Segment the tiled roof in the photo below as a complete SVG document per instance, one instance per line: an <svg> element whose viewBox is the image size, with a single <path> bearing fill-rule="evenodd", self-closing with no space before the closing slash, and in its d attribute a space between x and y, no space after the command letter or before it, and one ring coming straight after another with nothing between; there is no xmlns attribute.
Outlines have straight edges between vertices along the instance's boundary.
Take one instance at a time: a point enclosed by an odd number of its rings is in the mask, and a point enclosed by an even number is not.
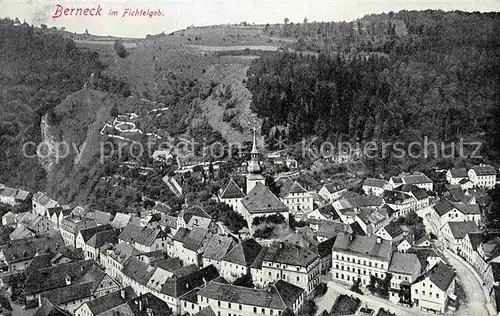
<svg viewBox="0 0 500 316"><path fill-rule="evenodd" d="M341 232L346 232L350 231L350 230L349 226L343 223L327 221L321 221L316 235L327 238L331 238L336 236Z"/></svg>
<svg viewBox="0 0 500 316"><path fill-rule="evenodd" d="M131 219L132 216L129 214L117 213L114 218L111 224L111 226L117 229L120 229L126 227Z"/></svg>
<svg viewBox="0 0 500 316"><path fill-rule="evenodd" d="M433 206L433 208L439 216L442 216L455 208L455 207L451 202L446 199L442 198Z"/></svg>
<svg viewBox="0 0 500 316"><path fill-rule="evenodd" d="M5 259L7 263L13 263L22 261L30 259L34 257L37 252L41 250L48 249L54 250L64 244L63 240L60 234L56 234L52 235L46 235L38 237L34 237L12 241L11 243L4 248Z"/></svg>
<svg viewBox="0 0 500 316"><path fill-rule="evenodd" d="M307 190L301 185L296 181L292 179L287 179L280 188L280 192L279 193L280 197L284 198L293 193L298 194L307 193Z"/></svg>
<svg viewBox="0 0 500 316"><path fill-rule="evenodd" d="M207 306L202 309L202 310L195 314L193 315L196 316L216 316L216 315L210 305Z"/></svg>
<svg viewBox="0 0 500 316"><path fill-rule="evenodd" d="M433 183L431 179L430 179L424 174L419 172L415 172L413 175L403 176L402 178L404 183L407 184L414 184L429 183Z"/></svg>
<svg viewBox="0 0 500 316"><path fill-rule="evenodd" d="M391 261L389 265L389 272L393 273L406 274L412 274L416 265L420 266L420 264L417 255L412 253L408 253L394 252L392 256Z"/></svg>
<svg viewBox="0 0 500 316"><path fill-rule="evenodd" d="M345 184L342 182L330 182L332 183L328 183L323 186L329 193L333 193L338 192L347 188Z"/></svg>
<svg viewBox="0 0 500 316"><path fill-rule="evenodd" d="M110 224L113 218L113 215L110 213L99 211L95 211L94 214L94 218L97 224L99 225L103 225Z"/></svg>
<svg viewBox="0 0 500 316"><path fill-rule="evenodd" d="M479 176L496 175L496 169L489 165L477 165L470 168L475 171L475 173Z"/></svg>
<svg viewBox="0 0 500 316"><path fill-rule="evenodd" d="M209 239L211 235L211 233L207 230L202 228L196 227L191 230L186 238L185 237L183 248L188 249L193 251L197 251L204 245L204 241Z"/></svg>
<svg viewBox="0 0 500 316"><path fill-rule="evenodd" d="M332 237L318 244L318 253L320 257L325 257L323 256L331 255L332 249L336 239L336 237Z"/></svg>
<svg viewBox="0 0 500 316"><path fill-rule="evenodd" d="M182 261L178 258L173 257L175 258L168 258L160 260L155 261L153 264L154 266L170 272L173 272L178 269L182 267Z"/></svg>
<svg viewBox="0 0 500 316"><path fill-rule="evenodd" d="M467 215L481 214L481 212L480 208L478 204L471 204L459 203L455 203L454 205L458 210Z"/></svg>
<svg viewBox="0 0 500 316"><path fill-rule="evenodd" d="M247 195L241 201L244 208L250 213L258 213L281 212L288 210L286 206L265 186L261 183L257 183Z"/></svg>
<svg viewBox="0 0 500 316"><path fill-rule="evenodd" d="M385 190L383 194L383 198L387 204L394 204L398 205L403 203L408 200L412 199L412 196L406 193L398 191L392 190Z"/></svg>
<svg viewBox="0 0 500 316"><path fill-rule="evenodd" d="M66 286L66 276L70 277L73 283L78 283L78 281L85 277L87 282L94 281L100 281L105 273L99 269L96 262L92 260L83 260L85 261L70 262L43 269L35 270L33 272L26 280L26 293L29 295L48 291L54 289L61 288Z"/></svg>
<svg viewBox="0 0 500 316"><path fill-rule="evenodd" d="M381 188L384 188L388 183L388 181L383 179L368 178L364 180L363 185L366 186Z"/></svg>
<svg viewBox="0 0 500 316"><path fill-rule="evenodd" d="M178 241L183 243L188 236L190 232L190 230L186 228L182 227L180 228L179 228L173 237L173 238L174 241Z"/></svg>
<svg viewBox="0 0 500 316"><path fill-rule="evenodd" d="M385 216L377 210L370 208L360 208L359 212L357 215L361 221L362 220L365 224L371 224L376 225L383 222L388 218Z"/></svg>
<svg viewBox="0 0 500 316"><path fill-rule="evenodd" d="M263 261L274 262L290 265L306 267L318 259L318 255L306 249L287 243L281 242L273 243L269 248L267 252L263 257Z"/></svg>
<svg viewBox="0 0 500 316"><path fill-rule="evenodd" d="M271 285L269 290L263 289L253 289L245 287L215 282L208 283L206 287L202 288L198 293L200 296L215 300L247 305L272 309L283 310L292 305L302 294L305 290L281 280Z"/></svg>
<svg viewBox="0 0 500 316"><path fill-rule="evenodd" d="M379 207L383 205L384 205L384 200L382 197L373 195L362 195L355 192L354 192L347 191L342 193L341 197L347 200L351 207Z"/></svg>
<svg viewBox="0 0 500 316"><path fill-rule="evenodd" d="M192 217L195 216L202 218L211 219L211 216L199 206L194 206L194 207L183 209L179 215L180 216L181 216L186 224L189 223Z"/></svg>
<svg viewBox="0 0 500 316"><path fill-rule="evenodd" d="M394 222L395 221L391 222L387 225L384 228L389 235L393 238L403 233L404 232L400 224L396 224L398 223Z"/></svg>
<svg viewBox="0 0 500 316"><path fill-rule="evenodd" d="M191 274L199 270L198 266L195 264L191 264L179 268L173 271L173 277L180 278Z"/></svg>
<svg viewBox="0 0 500 316"><path fill-rule="evenodd" d="M222 236L218 235L213 235L210 240L205 249L203 256L203 258L215 260L220 260L234 247L235 243L231 237Z"/></svg>
<svg viewBox="0 0 500 316"><path fill-rule="evenodd" d="M394 191L399 191L413 194L414 197L418 200L422 200L428 198L429 196L426 191L426 190L415 185L411 184L403 184L394 189Z"/></svg>
<svg viewBox="0 0 500 316"><path fill-rule="evenodd" d="M460 239L464 238L469 232L479 231L478 227L476 223L472 221L468 221L466 222L448 222L449 227L455 239Z"/></svg>
<svg viewBox="0 0 500 316"><path fill-rule="evenodd" d="M93 236L99 232L108 231L112 230L112 227L109 225L104 225L100 226L97 226L84 229L80 230L79 233L82 237L85 243L87 243Z"/></svg>
<svg viewBox="0 0 500 316"><path fill-rule="evenodd" d="M124 274L133 280L142 285L146 285L149 280L154 273L155 267L151 266L145 262L142 261L136 257L132 255L129 259L124 266L123 271Z"/></svg>
<svg viewBox="0 0 500 316"><path fill-rule="evenodd" d="M125 263L130 257L135 256L141 254L138 250L133 247L135 246L125 243L118 243L113 246L113 250L112 248L110 256L120 263Z"/></svg>
<svg viewBox="0 0 500 316"><path fill-rule="evenodd" d="M389 261L391 257L392 251L392 243L389 241L381 239L374 235L370 236L360 236L343 233L339 233L333 247L334 251L346 253L355 253L359 255L385 260L385 261Z"/></svg>
<svg viewBox="0 0 500 316"><path fill-rule="evenodd" d="M94 291L100 282L97 281L92 281L90 282L80 283L53 289L39 294L42 298L46 298L56 305L64 304L92 297Z"/></svg>
<svg viewBox="0 0 500 316"><path fill-rule="evenodd" d="M136 243L147 246L151 246L156 239L166 237L165 233L161 229L157 228L152 228L145 226L140 226L132 224L128 224L123 230L117 238L119 239L132 244Z"/></svg>
<svg viewBox="0 0 500 316"><path fill-rule="evenodd" d="M419 261L421 266L421 270L424 271L426 268L428 264L428 259L429 257L434 258L440 258L432 248L416 247L412 247L405 252L408 253L412 253L417 255Z"/></svg>
<svg viewBox="0 0 500 316"><path fill-rule="evenodd" d="M107 230L98 232L87 241L86 244L91 247L96 249L101 247L106 243L110 243L114 244L118 243L118 233L117 231L112 229L113 230Z"/></svg>
<svg viewBox="0 0 500 316"><path fill-rule="evenodd" d="M249 239L241 242L234 247L224 256L223 260L229 262L237 264L243 266L250 266L254 261L262 250L264 248L253 239Z"/></svg>
<svg viewBox="0 0 500 316"><path fill-rule="evenodd" d="M208 266L191 274L178 278L170 278L162 285L161 289L161 293L169 296L178 298L188 292L205 284L205 282L209 282L220 276L217 270L212 264Z"/></svg>
<svg viewBox="0 0 500 316"><path fill-rule="evenodd" d="M467 178L468 176L467 170L464 168L453 168L449 170L452 177L453 178Z"/></svg>
<svg viewBox="0 0 500 316"><path fill-rule="evenodd" d="M69 316L72 315L56 306L51 302L48 299L44 298L41 305L34 314L34 316Z"/></svg>
<svg viewBox="0 0 500 316"><path fill-rule="evenodd" d="M227 199L242 198L244 197L244 193L234 181L232 178L222 192L220 196L221 199Z"/></svg>
<svg viewBox="0 0 500 316"><path fill-rule="evenodd" d="M134 316L149 316L153 315L164 316L168 316L172 315L172 309L162 300L153 294L148 292L142 295L127 302L128 305L134 314ZM139 309L139 306L142 306L142 310Z"/></svg>
<svg viewBox="0 0 500 316"><path fill-rule="evenodd" d="M109 293L89 301L85 303L89 308L93 314L93 315L97 315L114 308L127 302L128 301L137 297L136 294L130 286L129 286L122 289L115 291ZM122 292L123 290L124 297L122 297Z"/></svg>
<svg viewBox="0 0 500 316"><path fill-rule="evenodd" d="M439 262L426 274L435 285L441 290L446 291L455 278L456 274L451 267L442 262Z"/></svg>
<svg viewBox="0 0 500 316"><path fill-rule="evenodd" d="M60 206L60 204L56 201L50 198L49 196L42 192L38 192L33 195L33 200L38 203L42 205L47 208L61 207Z"/></svg>
<svg viewBox="0 0 500 316"><path fill-rule="evenodd" d="M336 211L335 210L332 204L326 204L326 205L318 209L318 210L321 214L322 215L328 219L331 220L339 219L340 217Z"/></svg>

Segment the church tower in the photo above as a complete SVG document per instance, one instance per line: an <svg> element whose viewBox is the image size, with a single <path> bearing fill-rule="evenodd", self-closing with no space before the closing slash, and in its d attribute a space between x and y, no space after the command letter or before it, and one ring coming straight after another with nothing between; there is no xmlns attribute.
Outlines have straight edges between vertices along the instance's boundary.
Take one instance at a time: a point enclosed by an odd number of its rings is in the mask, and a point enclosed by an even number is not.
<svg viewBox="0 0 500 316"><path fill-rule="evenodd" d="M248 163L247 169L248 173L246 179L246 193L248 194L254 187L257 183L261 183L265 186L265 177L261 173L262 171L260 166L259 161L260 154L257 148L256 130L254 129L253 144L251 154L251 159Z"/></svg>

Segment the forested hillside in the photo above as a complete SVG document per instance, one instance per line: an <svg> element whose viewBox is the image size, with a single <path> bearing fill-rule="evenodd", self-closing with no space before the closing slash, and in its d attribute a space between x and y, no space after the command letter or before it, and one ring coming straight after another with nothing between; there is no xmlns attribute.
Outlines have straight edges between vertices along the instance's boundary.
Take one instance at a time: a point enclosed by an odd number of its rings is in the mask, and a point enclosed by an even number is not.
<svg viewBox="0 0 500 316"><path fill-rule="evenodd" d="M52 113L53 109L65 98L72 93L81 89L92 73L98 73L104 70L104 65L100 63L96 53L77 48L73 41L62 37L54 33L32 27L26 24L14 25L13 20L0 20L0 149L0 165L0 178L12 185L23 187L31 190L44 189L46 177L45 172L36 159L28 159L23 156L23 144L29 142L40 143L41 139L40 121L42 116L47 113ZM100 76L106 80L100 80L98 89L116 92L122 92L127 89L124 84L105 76ZM29 154L33 154L34 146L28 146Z"/></svg>
<svg viewBox="0 0 500 316"><path fill-rule="evenodd" d="M253 93L252 109L267 119L267 126L278 124L289 126L290 138L296 141L305 136L318 135L326 137L342 134L360 140L385 139L410 134L417 138L425 135L438 140L452 140L462 136L480 136L492 122L492 111L498 104L498 93L500 89L500 13L472 13L431 11L413 12L403 11L395 14L370 15L351 23L307 23L266 26L266 33L299 38L294 48L298 50L312 50L320 53L319 57L303 57L296 53L268 55L254 61L249 71L248 89Z"/></svg>

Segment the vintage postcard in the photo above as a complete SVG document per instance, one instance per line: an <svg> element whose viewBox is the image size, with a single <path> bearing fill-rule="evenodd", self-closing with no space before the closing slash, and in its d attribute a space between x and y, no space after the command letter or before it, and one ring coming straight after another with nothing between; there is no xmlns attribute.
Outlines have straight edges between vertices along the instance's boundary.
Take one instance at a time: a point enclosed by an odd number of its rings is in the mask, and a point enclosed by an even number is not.
<svg viewBox="0 0 500 316"><path fill-rule="evenodd" d="M479 316L500 314L500 21L499 0L141 0L0 0L0 315L153 316L328 316L339 315L396 316L441 314Z"/></svg>

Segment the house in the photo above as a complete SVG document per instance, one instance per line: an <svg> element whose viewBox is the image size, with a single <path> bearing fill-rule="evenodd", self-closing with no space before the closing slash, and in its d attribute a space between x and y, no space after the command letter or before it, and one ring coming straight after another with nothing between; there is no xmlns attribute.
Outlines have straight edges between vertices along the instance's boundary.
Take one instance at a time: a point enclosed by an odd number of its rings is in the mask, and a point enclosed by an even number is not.
<svg viewBox="0 0 500 316"><path fill-rule="evenodd" d="M109 293L94 299L88 301L84 303L74 311L74 316L95 316L100 315L128 302L128 301L138 297L131 287L125 287L123 288Z"/></svg>
<svg viewBox="0 0 500 316"><path fill-rule="evenodd" d="M232 237L227 236L213 235L208 243L202 256L202 266L206 266L213 265L221 272L221 262L226 255L236 244Z"/></svg>
<svg viewBox="0 0 500 316"><path fill-rule="evenodd" d="M413 184L404 184L394 188L394 191L398 191L407 193L412 196L415 200L416 201L416 205L415 210L419 210L429 206L430 200L429 195L428 195L426 190L417 186Z"/></svg>
<svg viewBox="0 0 500 316"><path fill-rule="evenodd" d="M375 233L376 236L380 237L385 240L391 241L394 243L392 244L397 244L403 240L410 234L409 230L404 227L396 222L395 223L394 221L381 228L377 231Z"/></svg>
<svg viewBox="0 0 500 316"><path fill-rule="evenodd" d="M427 272L431 269L437 264L441 262L444 262L441 258L432 248L428 248L413 247L409 249L408 249L406 253L412 253L416 255L417 255L419 261L421 266L421 271L423 272Z"/></svg>
<svg viewBox="0 0 500 316"><path fill-rule="evenodd" d="M54 211L54 210L62 208L60 204L56 201L52 199L46 194L42 192L38 192L33 195L32 202L32 206L33 212L39 215L43 216L47 216L49 210Z"/></svg>
<svg viewBox="0 0 500 316"><path fill-rule="evenodd" d="M47 299L45 297L42 301L42 303L39 308L38 308L34 314L34 316L51 316L55 315L60 316L71 316L71 314L56 306L51 302ZM5 314L3 310L0 310L1 313L7 315L12 315L7 313L6 312Z"/></svg>
<svg viewBox="0 0 500 316"><path fill-rule="evenodd" d="M435 234L439 234L439 232L444 225L448 222L453 221L459 222L466 221L471 221L476 223L476 226L480 222L481 218L481 213L479 207L475 204L452 203L446 199L442 198L432 207L431 216L431 220L429 221L433 227Z"/></svg>
<svg viewBox="0 0 500 316"><path fill-rule="evenodd" d="M322 274L325 274L329 272L332 266L332 249L336 239L336 237L331 238L319 243L317 247L317 253L320 257L321 271Z"/></svg>
<svg viewBox="0 0 500 316"><path fill-rule="evenodd" d="M25 205L29 203L32 196L30 192L23 190L8 187L4 186L6 185L0 184L0 203L2 203L7 204L12 206L21 205Z"/></svg>
<svg viewBox="0 0 500 316"><path fill-rule="evenodd" d="M9 211L3 215L2 218L2 224L3 226L14 225L16 221L16 214L15 214L11 211Z"/></svg>
<svg viewBox="0 0 500 316"><path fill-rule="evenodd" d="M462 222L450 221L445 224L442 228L440 232L439 238L448 249L452 250L455 254L460 254L462 246L462 240L467 234L471 232L475 232L479 230L477 224L472 221L466 221Z"/></svg>
<svg viewBox="0 0 500 316"><path fill-rule="evenodd" d="M182 310L181 300L183 296L193 291L199 291L213 280L220 280L218 271L211 265L190 274L180 277L171 277L161 286L161 290L158 296L170 306L175 314L181 314ZM199 299L197 303L201 303ZM200 309L204 307L200 305Z"/></svg>
<svg viewBox="0 0 500 316"><path fill-rule="evenodd" d="M89 240L96 234L103 231L113 230L113 228L109 225L105 225L101 226L97 226L84 229L81 229L78 233L75 239L75 248L78 248L83 250L84 251L84 255L91 255L88 253L86 253L87 248L86 245Z"/></svg>
<svg viewBox="0 0 500 316"><path fill-rule="evenodd" d="M234 282L238 278L250 274L250 268L259 255L263 255L264 248L253 239L248 239L237 244L224 256L220 262L220 275L230 282Z"/></svg>
<svg viewBox="0 0 500 316"><path fill-rule="evenodd" d="M233 179L231 179L224 189L221 189L221 191L218 197L220 202L225 203L232 207L233 211L240 212L239 208L241 199L245 196L242 189L239 187Z"/></svg>
<svg viewBox="0 0 500 316"><path fill-rule="evenodd" d="M94 217L93 217L97 225L109 225L111 224L114 217L111 213L100 211L98 211L98 210L94 212Z"/></svg>
<svg viewBox="0 0 500 316"><path fill-rule="evenodd" d="M116 213L114 218L113 219L112 223L111 221L111 226L116 229L121 229L126 227L129 223L133 215L121 213Z"/></svg>
<svg viewBox="0 0 500 316"><path fill-rule="evenodd" d="M427 191L433 191L433 181L424 174L420 172L416 171L413 174L403 173L396 177L390 177L389 183L393 188L398 186L402 184L412 184L424 189Z"/></svg>
<svg viewBox="0 0 500 316"><path fill-rule="evenodd" d="M153 228L146 226L141 227L134 224L128 224L123 230L118 237L118 243L128 243L132 245L141 252L145 253L160 250L167 250L167 236L165 232L158 228Z"/></svg>
<svg viewBox="0 0 500 316"><path fill-rule="evenodd" d="M307 214L313 210L313 198L312 194L296 181L292 179L288 178L280 187L279 196L280 200L286 205L292 214L298 218L303 218Z"/></svg>
<svg viewBox="0 0 500 316"><path fill-rule="evenodd" d="M179 213L177 217L177 228L187 228L191 229L197 227L202 228L208 230L212 230L214 225L213 221L210 215L204 210L199 206L196 206L188 208L183 208Z"/></svg>
<svg viewBox="0 0 500 316"><path fill-rule="evenodd" d="M100 269L95 261L91 260L71 262L33 271L28 277L25 284L26 298L28 301L33 300L38 300L40 305L44 297L56 305L74 314L75 309L84 302L106 294L112 291L118 290L119 286L113 279Z"/></svg>
<svg viewBox="0 0 500 316"><path fill-rule="evenodd" d="M417 247L431 247L432 245L432 243L430 237L428 235L424 235L423 237L416 241L415 240L414 246Z"/></svg>
<svg viewBox="0 0 500 316"><path fill-rule="evenodd" d="M54 229L55 224L45 217L34 213L26 212L18 215L16 220L18 229L23 227L27 229L35 234L45 234Z"/></svg>
<svg viewBox="0 0 500 316"><path fill-rule="evenodd" d="M406 253L409 249L413 247L413 235L407 235L403 240L398 243L397 244L396 248L398 252Z"/></svg>
<svg viewBox="0 0 500 316"><path fill-rule="evenodd" d="M496 169L489 165L485 165L481 164L482 165L478 165L471 167L468 171L468 177L475 187L490 189L494 188L496 181Z"/></svg>
<svg viewBox="0 0 500 316"><path fill-rule="evenodd" d="M474 188L474 184L470 179L466 178L459 181L459 185L461 186L462 190L466 191L470 190Z"/></svg>
<svg viewBox="0 0 500 316"><path fill-rule="evenodd" d="M363 181L363 183L362 188L366 195L371 195L382 196L383 192L386 190L391 190L392 188L388 181L383 179L368 178Z"/></svg>
<svg viewBox="0 0 500 316"><path fill-rule="evenodd" d="M313 230L317 231L321 223L325 221L340 221L340 217L334 208L332 204L327 204L314 210L306 215L309 225Z"/></svg>
<svg viewBox="0 0 500 316"><path fill-rule="evenodd" d="M22 239L12 241L1 249L0 247L0 258L2 258L3 263L7 268L7 272L21 271L27 268L37 253L42 250L49 250L56 251L59 247L63 246L63 242L61 236L55 233L54 234Z"/></svg>
<svg viewBox="0 0 500 316"><path fill-rule="evenodd" d="M113 277L114 279L123 284L122 273L125 265L131 257L137 257L141 253L131 245L127 243L119 243L112 246L110 243L110 247L105 249L101 249L100 259L100 263L104 266L106 273Z"/></svg>
<svg viewBox="0 0 500 316"><path fill-rule="evenodd" d="M316 231L317 239L320 243L325 241L326 240L337 236L339 233L344 232L348 233L352 232L352 230L350 226L346 224L337 222L335 222L324 221L319 224L319 227L317 233ZM356 222L355 223L359 226Z"/></svg>
<svg viewBox="0 0 500 316"><path fill-rule="evenodd" d="M80 230L90 228L98 226L97 225L94 219L84 217L80 216L72 215L73 216L68 216L63 219L60 224L60 229L61 235L66 245L70 245L76 248L76 238Z"/></svg>
<svg viewBox="0 0 500 316"><path fill-rule="evenodd" d="M411 295L414 305L425 311L431 311L440 313L444 313L449 300L455 300L456 296L454 295L456 274L451 267L439 261L432 269L417 279L411 286Z"/></svg>
<svg viewBox="0 0 500 316"><path fill-rule="evenodd" d="M416 254L412 253L407 253L393 252L388 271L392 275L390 289L389 299L394 302L398 303L399 302L410 304L411 302L410 285L417 279L421 272L421 265Z"/></svg>
<svg viewBox="0 0 500 316"><path fill-rule="evenodd" d="M252 274L253 283L262 287L279 280L284 280L305 290L306 293L311 293L319 283L319 278L321 270L319 256L313 252L292 244L282 242L272 243L262 258L261 273ZM259 279L262 274L262 281Z"/></svg>
<svg viewBox="0 0 500 316"><path fill-rule="evenodd" d="M320 190L319 189L318 194L326 200L330 202L332 202L340 198L342 194L343 193L347 191L347 188L344 183L340 182L332 182L330 183L324 184Z"/></svg>
<svg viewBox="0 0 500 316"><path fill-rule="evenodd" d="M46 216L49 220L53 222L56 228L59 228L60 224L64 217L65 217L71 214L72 210L67 208L62 207L64 208L56 208L48 209L47 212Z"/></svg>
<svg viewBox="0 0 500 316"><path fill-rule="evenodd" d="M478 252L478 247L484 243L496 238L496 237L500 237L500 232L476 231L467 233L465 237L462 240L460 255L476 269L476 271L480 271L479 267L483 267L487 265L483 260Z"/></svg>
<svg viewBox="0 0 500 316"><path fill-rule="evenodd" d="M288 207L279 199L263 184L259 182L254 185L252 189L241 201L241 214L247 222L249 228L251 228L254 218L259 217L265 217L270 215L281 214L288 223L289 215Z"/></svg>
<svg viewBox="0 0 500 316"><path fill-rule="evenodd" d="M332 276L335 281L350 283L360 280L362 285L368 285L370 281L370 275L383 279L387 272L392 254L392 242L383 239L374 235L370 236L359 236L351 234L339 233L337 237L332 249Z"/></svg>
<svg viewBox="0 0 500 316"><path fill-rule="evenodd" d="M449 169L446 173L446 179L449 184L454 185L459 184L460 180L468 179L468 173L466 169L464 168L451 168L453 169Z"/></svg>
<svg viewBox="0 0 500 316"><path fill-rule="evenodd" d="M25 226L21 224L21 225L18 226L10 233L9 238L11 240L25 239L27 238L34 237L36 236L35 232L29 229Z"/></svg>
<svg viewBox="0 0 500 316"><path fill-rule="evenodd" d="M114 244L118 243L118 231L112 229L101 231L97 232L85 242L84 250L83 248L85 258L95 259L98 263L100 260L100 251L103 246L107 243Z"/></svg>
<svg viewBox="0 0 500 316"><path fill-rule="evenodd" d="M412 195L405 192L398 191L392 190L387 190L383 192L383 197L387 205L397 212L394 214L395 218L407 215L411 211L415 211L417 207L417 201Z"/></svg>
<svg viewBox="0 0 500 316"><path fill-rule="evenodd" d="M190 230L186 228L180 228L174 236L173 241L172 256L180 258L185 265L190 264L195 264L198 266L202 266L202 255L205 250L205 248L212 237L212 233L205 229L197 227Z"/></svg>
<svg viewBox="0 0 500 316"><path fill-rule="evenodd" d="M360 226L365 234L366 235L370 235L374 233L384 226L387 223L388 219L384 214L375 209L369 208L360 208L358 213L356 213L355 218L356 221Z"/></svg>
<svg viewBox="0 0 500 316"><path fill-rule="evenodd" d="M301 310L305 297L304 289L282 280L278 281L270 285L268 289L253 289L220 282L210 282L204 287L199 290L197 300L201 308L205 308L210 307L216 315L243 315L247 316L274 315L281 315L285 310L289 309L297 314Z"/></svg>

